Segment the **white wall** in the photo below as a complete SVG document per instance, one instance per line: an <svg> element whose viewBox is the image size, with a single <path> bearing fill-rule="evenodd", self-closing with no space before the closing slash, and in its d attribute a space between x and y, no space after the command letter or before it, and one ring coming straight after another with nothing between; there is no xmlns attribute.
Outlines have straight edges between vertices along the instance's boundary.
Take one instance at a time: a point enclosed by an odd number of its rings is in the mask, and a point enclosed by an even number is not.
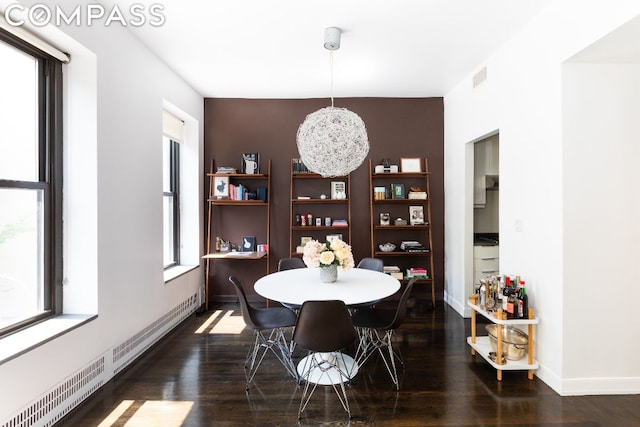
<svg viewBox="0 0 640 427"><path fill-rule="evenodd" d="M445 96L445 152L446 214L445 241L446 301L462 314L471 288L472 263L468 237L472 232L472 189L468 184L469 163L468 144L495 129L500 131L500 264L502 274L519 274L526 280L532 306L539 318L536 356L540 364L537 375L560 393L590 393L599 391L593 383L569 390L568 381L587 377L593 364L577 347L578 338L566 340L569 333L585 337L590 329L576 326L570 318L577 315L572 303L565 300L579 296L566 279L566 269L579 262L582 267L597 271L597 275L607 275L610 265L599 264L596 259L566 259L568 249L585 242L583 237L564 233L565 223L576 209L565 192L575 190L563 184L566 164L563 135L562 63L568 58L640 13L639 2L622 0L613 2L572 0L554 2L515 37L479 67L487 66L487 81L473 90L470 76ZM599 370L599 377L607 377L609 391L629 388L624 379L638 376L637 368L621 365L606 372ZM618 311L605 328L610 330L619 325L637 324L637 316L631 311ZM597 293L602 292L602 282L597 287L591 281L580 284L580 292ZM600 307L586 303L579 311L592 312ZM571 160L568 165L574 166L580 160Z"/></svg>
<svg viewBox="0 0 640 427"><path fill-rule="evenodd" d="M108 365L113 347L125 341L198 292L202 284L202 273L199 268L165 284L163 276L162 241L162 106L167 102L183 111L198 122L192 149L196 150L196 170L191 173L191 192L195 187L202 195L202 165L201 161L203 98L149 52L130 32L116 24L108 28L98 23L91 26L71 26L45 31L58 47L71 53L72 59L66 70L65 166L67 182L65 186L65 226L70 228L73 237L67 236L65 258L68 294L77 297L65 299L69 311L89 313L97 311L97 319L1 365L0 420L5 419L104 353ZM192 235L203 236L200 229L202 202L199 196L199 206L192 207L196 220L190 224ZM71 11L77 3L70 0L57 2ZM202 247L187 252L192 255L202 253Z"/></svg>
<svg viewBox="0 0 640 427"><path fill-rule="evenodd" d="M573 393L586 387L601 392L637 392L640 387L640 367L637 362L640 346L638 340L628 338L640 336L640 298L636 298L640 276L638 261L640 257L640 191L640 169L637 165L640 158L640 64L581 64L571 63L563 66L564 151L563 155L564 211L564 264L563 285L565 320L562 333L565 346L563 361L567 393ZM601 351L610 344L616 351Z"/></svg>

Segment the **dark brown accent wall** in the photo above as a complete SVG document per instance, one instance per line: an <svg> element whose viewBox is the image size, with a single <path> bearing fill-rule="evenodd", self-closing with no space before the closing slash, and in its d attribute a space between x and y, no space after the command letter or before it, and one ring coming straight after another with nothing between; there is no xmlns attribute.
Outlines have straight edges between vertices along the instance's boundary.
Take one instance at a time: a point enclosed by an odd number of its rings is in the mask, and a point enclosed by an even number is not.
<svg viewBox="0 0 640 427"><path fill-rule="evenodd" d="M259 152L261 157L261 172L265 173L268 159L272 160L270 271L277 270L277 260L289 255L289 167L291 159L299 157L296 144L296 133L307 114L330 105L329 99L291 99L283 100L206 98L204 102L204 148L205 170L209 170L211 160L215 158L215 164L240 167L241 154L245 152ZM443 299L444 258L443 111L443 98L341 98L335 100L335 106L347 108L360 115L366 124L370 145L369 156L375 164L388 157L395 163L402 157L428 157L431 174L433 245L436 291L436 299ZM356 261L370 255L369 183L368 160L351 174L352 246ZM210 301L235 301L235 293L226 278L233 273L242 279L247 289L251 289L254 282L267 271L263 261L216 261L213 266L210 293ZM223 231L215 231L214 236L219 235L224 238L247 235L252 223L251 215L237 214L233 221L225 221ZM417 289L417 297L430 298L428 289ZM210 183L205 175L205 189Z"/></svg>

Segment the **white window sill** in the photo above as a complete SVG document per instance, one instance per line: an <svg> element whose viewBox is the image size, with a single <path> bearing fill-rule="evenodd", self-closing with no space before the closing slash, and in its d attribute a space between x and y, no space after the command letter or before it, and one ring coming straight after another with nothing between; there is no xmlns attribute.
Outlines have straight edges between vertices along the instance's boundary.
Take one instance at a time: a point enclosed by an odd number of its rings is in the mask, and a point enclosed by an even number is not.
<svg viewBox="0 0 640 427"><path fill-rule="evenodd" d="M0 339L0 364L5 363L78 327L96 318L98 314L65 314L46 320Z"/></svg>
<svg viewBox="0 0 640 427"><path fill-rule="evenodd" d="M164 270L164 279L165 283L167 283L186 273L199 267L198 265L178 265Z"/></svg>

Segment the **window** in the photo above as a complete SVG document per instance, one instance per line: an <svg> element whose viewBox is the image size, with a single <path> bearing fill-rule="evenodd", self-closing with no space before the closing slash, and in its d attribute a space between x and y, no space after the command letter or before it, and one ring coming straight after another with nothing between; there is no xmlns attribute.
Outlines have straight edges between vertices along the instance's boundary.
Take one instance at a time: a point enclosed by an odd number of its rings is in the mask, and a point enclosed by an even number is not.
<svg viewBox="0 0 640 427"><path fill-rule="evenodd" d="M4 82L0 101L0 336L60 313L62 309L62 142L61 116L62 63L7 32L0 30L0 81Z"/></svg>
<svg viewBox="0 0 640 427"><path fill-rule="evenodd" d="M163 112L163 148L163 257L165 269L180 264L180 194L179 190L180 162L180 145L179 141L182 139L183 127L183 122L169 113Z"/></svg>

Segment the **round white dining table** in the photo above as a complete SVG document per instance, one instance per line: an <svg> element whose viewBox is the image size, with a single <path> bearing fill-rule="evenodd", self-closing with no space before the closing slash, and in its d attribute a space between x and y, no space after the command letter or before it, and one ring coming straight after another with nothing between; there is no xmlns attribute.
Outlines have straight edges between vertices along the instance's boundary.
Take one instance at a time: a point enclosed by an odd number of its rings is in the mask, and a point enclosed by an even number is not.
<svg viewBox="0 0 640 427"><path fill-rule="evenodd" d="M272 273L257 280L254 286L255 291L265 298L287 304L300 305L309 300L342 300L347 306L374 303L395 293L400 289L400 282L391 276L377 271L355 268L344 271L339 270L337 282L331 283L325 283L321 281L319 271L315 268L300 268ZM324 385L337 384L343 381L348 381L357 374L359 367L354 358L339 352L332 353L316 353L303 358L298 364L297 370L300 376L311 382ZM340 366L340 370L332 369L310 369L310 357L314 357L319 360L330 358Z"/></svg>
<svg viewBox="0 0 640 427"><path fill-rule="evenodd" d="M287 304L301 305L308 300L342 300L347 306L375 302L392 295L400 289L400 281L387 274L367 269L354 268L344 271L338 270L338 280L333 283L325 283L320 280L320 274L317 268L301 268L272 273L257 280L254 286L255 291L260 295L268 299Z"/></svg>

